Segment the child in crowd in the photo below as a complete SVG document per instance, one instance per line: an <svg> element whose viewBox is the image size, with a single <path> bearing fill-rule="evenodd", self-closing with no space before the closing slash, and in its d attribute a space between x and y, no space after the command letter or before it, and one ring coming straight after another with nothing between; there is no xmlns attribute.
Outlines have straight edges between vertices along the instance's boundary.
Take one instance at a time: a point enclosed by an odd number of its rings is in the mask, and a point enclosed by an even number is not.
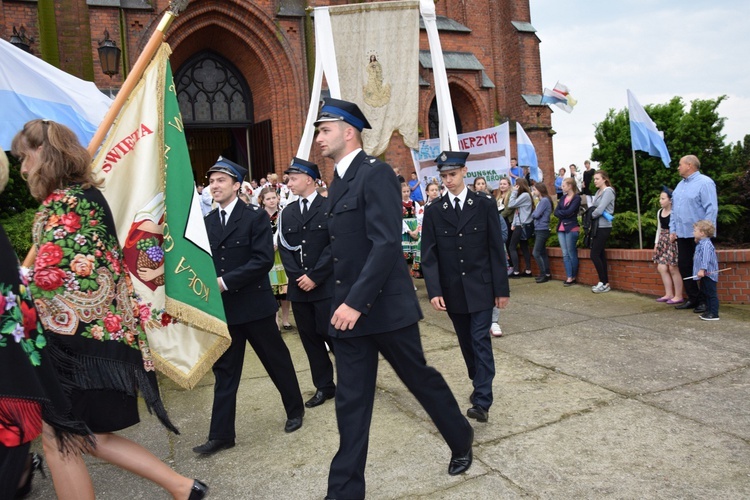
<svg viewBox="0 0 750 500"><path fill-rule="evenodd" d="M719 309L717 290L718 272L718 263L715 249L710 239L715 233L715 229L712 223L707 220L700 220L693 225L693 234L697 244L694 255L693 266L693 273L696 277L693 279L700 280L700 289L706 300L706 312L701 315L699 319L710 321L719 320L718 308Z"/></svg>
<svg viewBox="0 0 750 500"><path fill-rule="evenodd" d="M684 302L682 280L677 263L677 243L670 241L669 229L672 207L672 190L664 186L660 195L659 202L661 207L657 214L658 227L655 241L653 262L657 264L657 269L661 276L665 290L665 295L655 300L671 305L676 305Z"/></svg>

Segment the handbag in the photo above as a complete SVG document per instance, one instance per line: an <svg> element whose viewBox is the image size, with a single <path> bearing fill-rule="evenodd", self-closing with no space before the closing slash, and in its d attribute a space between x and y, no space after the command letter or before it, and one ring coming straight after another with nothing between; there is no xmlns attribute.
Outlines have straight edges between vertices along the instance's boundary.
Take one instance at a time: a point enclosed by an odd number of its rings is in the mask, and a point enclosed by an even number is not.
<svg viewBox="0 0 750 500"><path fill-rule="evenodd" d="M523 240L527 240L535 237L535 229L533 221L532 223L528 223L522 224L522 234L521 239Z"/></svg>

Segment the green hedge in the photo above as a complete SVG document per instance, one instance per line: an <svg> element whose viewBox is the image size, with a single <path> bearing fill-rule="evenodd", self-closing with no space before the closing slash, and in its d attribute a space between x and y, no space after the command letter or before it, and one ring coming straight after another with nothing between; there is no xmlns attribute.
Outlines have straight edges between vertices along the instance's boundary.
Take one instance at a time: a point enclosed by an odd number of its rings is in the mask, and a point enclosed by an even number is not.
<svg viewBox="0 0 750 500"><path fill-rule="evenodd" d="M32 208L26 210L11 217L0 220L0 222L8 236L13 247L20 260L22 262L32 245L32 234L31 232L36 210Z"/></svg>

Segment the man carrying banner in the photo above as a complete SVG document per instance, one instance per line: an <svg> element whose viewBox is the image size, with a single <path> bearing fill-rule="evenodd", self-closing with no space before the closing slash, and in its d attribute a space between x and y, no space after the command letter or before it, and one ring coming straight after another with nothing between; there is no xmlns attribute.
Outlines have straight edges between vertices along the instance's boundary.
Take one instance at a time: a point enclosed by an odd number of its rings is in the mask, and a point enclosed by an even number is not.
<svg viewBox="0 0 750 500"><path fill-rule="evenodd" d="M295 371L288 348L282 339L275 318L278 307L270 285L269 272L273 264L273 243L270 223L265 211L239 202L238 193L247 170L231 161L220 157L208 171L210 191L218 207L206 216L205 221L232 342L228 349L212 366L215 377L214 398L209 436L207 442L192 449L199 454L208 455L235 446L235 432L236 397L241 377L246 340L250 343L280 394L287 414L285 432L293 432L301 427L304 413L304 407Z"/></svg>
<svg viewBox="0 0 750 500"><path fill-rule="evenodd" d="M445 196L430 205L425 212L422 237L422 266L428 294L435 311L447 311L453 323L474 390L470 397L471 405L466 414L479 422L487 422L489 409L493 401L492 384L495 373L494 358L489 334L493 307L505 308L509 301L509 284L505 265L507 261L496 203L486 196L469 191L464 182L467 169L465 165L469 153L445 151L436 160L441 178L448 191Z"/></svg>
<svg viewBox="0 0 750 500"><path fill-rule="evenodd" d="M467 471L472 462L473 429L460 410L454 396L440 373L426 364L421 344L418 323L422 315L401 248L401 217L399 184L390 166L362 151L361 130L371 126L357 105L350 102L330 98L325 101L315 124L318 128L317 142L323 156L334 160L335 175L329 194L330 203L328 224L333 262L334 291L330 334L334 346L337 374L336 411L340 436L340 447L330 466L327 498L361 499L365 497L365 470L378 364L378 354L382 354L429 415L451 450L452 454L448 469L449 474L454 475Z"/></svg>
<svg viewBox="0 0 750 500"><path fill-rule="evenodd" d="M325 344L330 342L328 327L331 311L331 298L333 293L332 266L329 237L327 229L327 199L318 195L316 182L320 177L317 164L294 157L287 171L289 189L298 199L286 206L279 221L279 251L288 279L287 299L291 302L294 316L301 340L309 361L311 374L317 392L304 405L309 408L318 406L335 396L335 385L333 379L333 367Z"/></svg>

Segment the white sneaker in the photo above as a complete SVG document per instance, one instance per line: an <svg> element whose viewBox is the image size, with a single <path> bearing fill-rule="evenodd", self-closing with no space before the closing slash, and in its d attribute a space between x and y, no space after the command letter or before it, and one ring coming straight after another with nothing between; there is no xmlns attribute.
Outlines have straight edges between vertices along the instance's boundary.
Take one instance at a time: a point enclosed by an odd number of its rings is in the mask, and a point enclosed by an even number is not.
<svg viewBox="0 0 750 500"><path fill-rule="evenodd" d="M609 285L607 283L606 285L602 285L592 290L593 293L605 293L610 291L611 289Z"/></svg>
<svg viewBox="0 0 750 500"><path fill-rule="evenodd" d="M592 292L599 288L603 287L605 285L601 282L598 282L598 284L594 286L591 287Z"/></svg>
<svg viewBox="0 0 750 500"><path fill-rule="evenodd" d="M501 337L503 336L501 328L499 324L495 322L494 321L491 325L490 332L493 337Z"/></svg>

